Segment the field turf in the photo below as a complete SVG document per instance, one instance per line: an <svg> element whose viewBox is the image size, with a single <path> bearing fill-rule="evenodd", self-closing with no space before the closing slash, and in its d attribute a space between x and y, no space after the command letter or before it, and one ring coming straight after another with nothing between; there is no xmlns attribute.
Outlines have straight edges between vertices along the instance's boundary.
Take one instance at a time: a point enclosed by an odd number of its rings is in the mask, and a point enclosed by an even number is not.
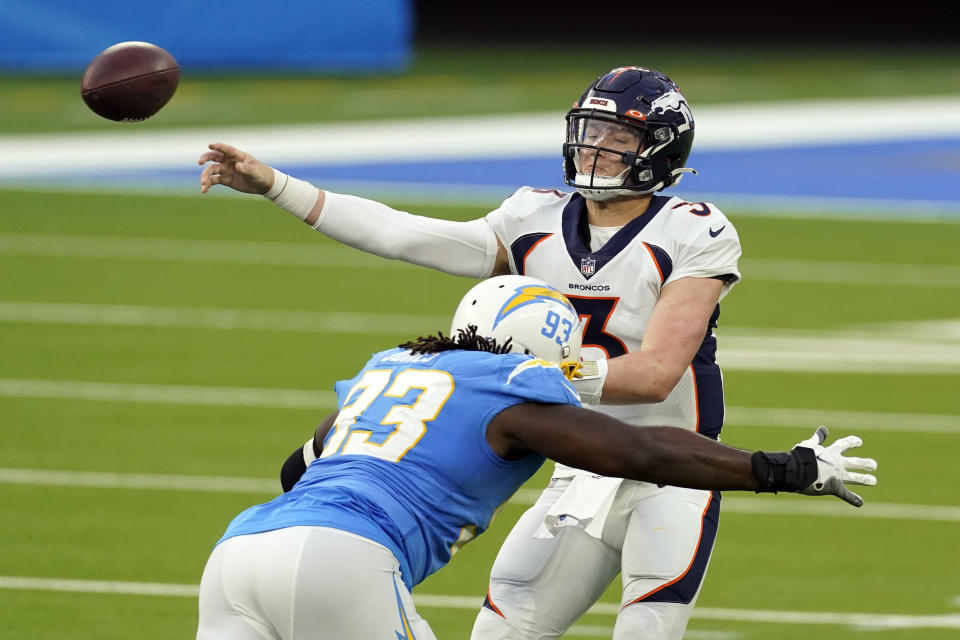
<svg viewBox="0 0 960 640"><path fill-rule="evenodd" d="M111 196L7 191L0 221L0 410L4 427L0 577L195 585L212 544L231 517L245 506L268 498L280 463L329 408L331 382L353 373L373 351L439 328L470 281L359 255L335 245L257 198ZM794 408L946 416L946 428L916 432L909 422L880 430L856 422L867 443L862 453L879 458L881 485L863 491L869 506L895 506L891 517L861 517L838 502L817 516L803 509L827 502L792 496L760 497L728 493L716 552L700 604L707 617L692 620L690 637L782 638L871 636L862 625L726 619L716 611L938 615L957 614L957 512L952 463L960 425L955 373L833 373L826 364L821 371L727 371L728 406L735 408ZM747 277L724 304L723 328L825 331L878 322L957 318L960 311L955 282L921 287L753 280ZM891 261L957 270L960 224L882 224L743 217L729 211L753 260L839 261L851 268L889 255ZM26 589L0 589L0 628L8 638L130 638L190 637L196 621L196 601L188 595L138 595ZM489 533L466 547L447 568L417 588L416 596L464 596L478 606L497 546L530 497L525 491L497 517ZM731 422L723 431L726 442L750 448L784 448L807 436L814 424L766 427ZM466 637L474 613L459 600L427 600L420 605L440 638ZM123 478L189 476L182 488L117 487L105 473ZM602 608L584 618L569 637L604 637L614 618ZM948 638L955 629L885 628L882 638ZM221 490L207 476L264 479L247 492ZM483 208L442 209L410 204L417 212L460 219L481 215ZM257 389L252 401L241 393L189 395L209 389ZM325 327L335 313L359 313L339 329ZM12 470L42 470L36 481L16 480ZM284 409L283 389L309 392ZM929 508L912 513L905 505L946 506L945 516ZM56 483L57 472L85 472ZM543 486L543 470L527 488ZM614 587L603 602L616 602Z"/></svg>

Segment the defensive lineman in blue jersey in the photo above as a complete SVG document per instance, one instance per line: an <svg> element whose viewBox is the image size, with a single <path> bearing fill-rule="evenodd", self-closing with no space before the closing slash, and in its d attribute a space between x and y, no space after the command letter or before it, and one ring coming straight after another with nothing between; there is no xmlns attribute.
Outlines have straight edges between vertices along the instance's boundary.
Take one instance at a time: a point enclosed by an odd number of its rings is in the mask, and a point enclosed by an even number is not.
<svg viewBox="0 0 960 640"><path fill-rule="evenodd" d="M267 504L250 508L233 521L222 539L292 526L327 526L370 538L390 550L399 561L402 579L408 590L447 563L458 547L486 529L494 513L543 463L544 457L535 453L513 461L500 458L486 441L486 426L494 416L514 404L533 402L580 405L576 392L558 367L541 365L527 355L453 351L413 356L407 350L395 349L376 354L354 379L336 383L339 407L350 407L325 438L321 463L312 464L293 489ZM318 494L330 503L323 511L314 507ZM422 422L431 418L429 429Z"/></svg>
<svg viewBox="0 0 960 640"><path fill-rule="evenodd" d="M338 411L327 417L312 438L288 460L281 475L286 493L267 503L247 509L232 521L210 556L201 581L198 639L254 639L427 640L435 638L427 623L417 614L410 593L414 586L446 564L460 546L485 530L497 508L537 470L547 457L606 475L705 489L733 489L833 494L855 504L862 502L844 483L875 484L873 475L849 472L852 468L876 469L873 459L843 457L842 452L861 443L854 435L823 448L825 429L787 453L742 452L685 429L666 427L637 429L605 415L585 410L568 378L576 375L581 335L577 312L562 294L539 281L520 275L487 280L467 292L454 317L450 339L439 334L376 354L352 380L337 382Z"/></svg>

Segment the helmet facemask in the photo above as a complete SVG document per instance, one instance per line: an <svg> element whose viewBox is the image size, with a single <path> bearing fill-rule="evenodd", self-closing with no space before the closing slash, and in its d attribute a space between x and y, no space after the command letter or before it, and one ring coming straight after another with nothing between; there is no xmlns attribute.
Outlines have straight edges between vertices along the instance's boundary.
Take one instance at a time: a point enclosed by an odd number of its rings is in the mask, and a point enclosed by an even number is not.
<svg viewBox="0 0 960 640"><path fill-rule="evenodd" d="M572 185L587 199L601 201L623 196L637 196L652 193L678 181L679 177L665 185L663 180L653 183L654 173L651 158L675 139L675 133L667 126L649 128L642 123L627 122L615 116L591 110L584 113L571 112L567 117L568 123L567 141L564 147L567 182Z"/></svg>
<svg viewBox="0 0 960 640"><path fill-rule="evenodd" d="M694 122L692 112L676 84L660 72L646 68L633 66L616 68L593 81L567 114L567 136L563 146L565 182L578 190L583 197L593 200L604 200L617 197L647 195L677 184L684 173L696 171L685 168L694 137ZM616 131L630 133L629 140L621 136L618 143ZM605 127L609 128L605 136L601 130Z"/></svg>

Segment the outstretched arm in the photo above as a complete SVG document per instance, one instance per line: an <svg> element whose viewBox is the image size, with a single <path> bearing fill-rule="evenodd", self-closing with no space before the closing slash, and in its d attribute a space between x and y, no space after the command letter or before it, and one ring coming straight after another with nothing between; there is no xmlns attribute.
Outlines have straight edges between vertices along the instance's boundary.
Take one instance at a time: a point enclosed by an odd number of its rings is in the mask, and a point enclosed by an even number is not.
<svg viewBox="0 0 960 640"><path fill-rule="evenodd" d="M503 457L513 460L533 451L564 464L604 475L699 489L765 491L796 491L837 495L858 507L863 501L847 491L844 483L875 484L875 476L847 473L852 468L876 470L876 461L863 458L844 458L841 454L845 449L859 444L859 440L843 439L827 448L820 446L827 435L826 428L788 452L750 452L728 446L691 431L672 427L634 427L603 414L567 405L524 403L509 408L494 417L487 429L487 438L494 450Z"/></svg>
<svg viewBox="0 0 960 640"><path fill-rule="evenodd" d="M670 427L633 427L604 414L568 405L523 403L504 410L493 419L488 428L488 439L496 452L509 459L534 452L567 465L608 476L703 489L731 489L754 490L760 487L751 469L751 452L730 447L688 430ZM491 439L492 434L504 436L496 445Z"/></svg>
<svg viewBox="0 0 960 640"><path fill-rule="evenodd" d="M371 200L323 191L306 182L277 171L245 152L223 143L213 143L199 159L199 164L206 165L201 174L201 192L206 193L213 185L220 184L244 193L260 194L325 235L354 248L388 258L401 260L453 274L477 278L508 272L509 266L506 250L486 221L481 219L465 222L458 222L412 215Z"/></svg>

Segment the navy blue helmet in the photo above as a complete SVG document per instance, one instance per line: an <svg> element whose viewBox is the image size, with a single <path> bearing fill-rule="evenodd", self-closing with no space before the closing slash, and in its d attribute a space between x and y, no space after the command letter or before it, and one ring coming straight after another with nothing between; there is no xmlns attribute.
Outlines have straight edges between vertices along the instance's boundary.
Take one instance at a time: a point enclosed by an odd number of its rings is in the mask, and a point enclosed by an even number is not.
<svg viewBox="0 0 960 640"><path fill-rule="evenodd" d="M595 200L604 200L619 196L652 193L676 184L685 172L695 172L684 167L692 146L694 134L694 122L691 110L676 84L661 72L640 67L620 67L612 70L593 81L567 115L567 138L563 148L566 183L577 188L584 197Z"/></svg>

